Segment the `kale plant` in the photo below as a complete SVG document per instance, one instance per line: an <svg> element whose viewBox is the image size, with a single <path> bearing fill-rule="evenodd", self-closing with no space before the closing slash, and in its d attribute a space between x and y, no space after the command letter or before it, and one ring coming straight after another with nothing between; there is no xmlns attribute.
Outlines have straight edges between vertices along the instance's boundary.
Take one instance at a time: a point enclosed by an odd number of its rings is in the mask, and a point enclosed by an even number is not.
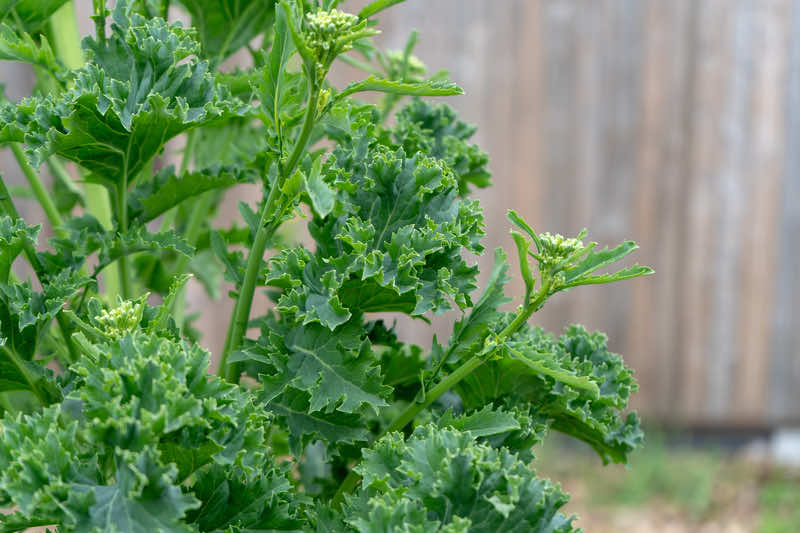
<svg viewBox="0 0 800 533"><path fill-rule="evenodd" d="M2 533L40 526L66 532L314 531L319 532L573 532L573 519L558 512L568 497L530 468L534 448L551 429L586 442L605 460L622 463L643 440L637 416L625 410L636 383L619 356L608 351L605 336L571 325L558 337L528 322L554 294L582 285L610 283L652 273L648 267L612 268L637 247L632 241L601 249L579 236L538 234L514 212L508 213L525 292L509 308L507 254L496 249L491 276L479 292L474 255L483 253L484 218L472 191L489 185L488 156L469 141L475 129L459 120L451 108L422 99L462 93L443 73L431 74L413 53L416 33L401 51L383 51L374 44L378 13L401 0L375 0L355 15L339 10L338 0L181 0L179 7L166 0L94 0L95 35L77 43L73 7L63 0L0 0L0 59L30 63L38 78L33 97L0 104L0 141L11 148L29 186L10 188L0 179L0 496ZM215 376L185 308L185 283L193 275L213 297L225 287L235 302ZM458 313L449 341L426 351L401 339L388 322L401 313L425 323L433 313ZM215 217L226 190L254 183L262 193L257 202L240 205L242 223L224 227ZM22 196L38 200L53 234L46 245L16 208ZM364 72L362 79L339 89L327 80L331 67L339 61ZM305 217L314 246L295 245L281 225ZM165 144L178 136L186 140L179 166L164 166ZM253 60L247 69L219 69L226 59L239 50ZM267 291L275 303L268 311L252 309L255 291ZM192 20L190 28L168 20L169 8L182 7ZM356 99L364 92L383 93L377 106ZM46 167L54 177L50 187L39 176Z"/></svg>

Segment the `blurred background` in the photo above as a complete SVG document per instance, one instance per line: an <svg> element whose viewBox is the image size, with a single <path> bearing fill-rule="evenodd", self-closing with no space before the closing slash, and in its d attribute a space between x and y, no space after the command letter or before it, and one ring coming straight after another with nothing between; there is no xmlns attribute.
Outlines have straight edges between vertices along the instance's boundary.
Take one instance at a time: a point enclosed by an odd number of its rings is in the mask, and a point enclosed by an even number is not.
<svg viewBox="0 0 800 533"><path fill-rule="evenodd" d="M433 71L445 68L467 94L447 101L479 129L473 140L490 154L495 187L478 193L486 214L487 250L499 246L513 251L504 212L513 207L540 231L573 235L585 227L601 247L632 238L642 246L634 260L655 267L656 276L607 287L588 287L554 298L535 319L553 332L574 321L608 333L610 346L634 368L641 387L633 402L649 426L662 428L629 474L613 470L623 480L618 485L583 461L581 450L565 446L543 451L540 468L558 478L574 478L575 510L590 518L579 523L594 531L680 531L800 531L800 491L793 466L800 462L800 0L409 0L384 13L379 42L387 48L403 48L411 28L421 32L415 54ZM192 307L205 310L203 344L218 353L230 302L209 302L198 286L191 291ZM13 100L29 93L34 77L24 67L0 62L0 78ZM431 345L429 329L422 334L413 322L400 322L400 333L422 345ZM9 180L23 183L9 154L0 152L0 164ZM597 511L590 495L608 489L613 511ZM90 0L77 1L83 32L90 32ZM236 216L235 200L254 198L246 191L227 199L227 216ZM453 315L435 321L438 330L447 336ZM353 72L344 67L335 72L337 84L346 82ZM344 9L354 11L367 2L348 0ZM487 273L491 253L478 261ZM26 218L37 219L31 203Z"/></svg>

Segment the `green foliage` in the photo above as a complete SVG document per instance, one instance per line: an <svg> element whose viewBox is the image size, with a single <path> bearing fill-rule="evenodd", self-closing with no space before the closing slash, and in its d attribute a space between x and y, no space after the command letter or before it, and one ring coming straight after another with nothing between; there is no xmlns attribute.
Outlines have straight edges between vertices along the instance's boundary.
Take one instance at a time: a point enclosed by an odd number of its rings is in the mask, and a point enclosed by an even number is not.
<svg viewBox="0 0 800 533"><path fill-rule="evenodd" d="M535 446L552 430L589 443L604 459L622 463L643 440L636 416L625 411L636 381L619 356L608 352L605 336L571 325L560 339L526 323L558 291L637 277L652 271L638 266L600 273L635 250L633 242L595 252L595 243L536 233L517 214L510 213L525 292L515 312L508 312L506 252L499 250L481 296L474 300L485 221L471 190L489 186L488 156L469 141L476 129L459 120L454 110L419 98L462 93L442 72L430 75L412 52L418 36L413 32L403 51L381 51L370 39L379 32L371 17L399 1L375 0L356 15L340 11L337 0L182 0L193 27L167 20L169 1L119 0L110 15L102 0L94 1L96 36L84 40L85 66L68 71L64 44L41 33L60 2L1 1L0 59L30 63L41 80L31 98L0 104L0 142L25 144L13 149L53 229L48 248L37 242L40 227L27 225L14 207L19 194L0 184L0 505L18 508L0 519L2 533L44 525L64 532L313 531L395 532L572 531L572 520L559 512L567 497L530 468ZM186 311L187 284L193 276L216 298L225 279L234 303L216 377L208 374L208 357ZM427 323L432 313L459 312L447 343L434 340L430 354L406 342L383 320L401 313ZM244 184L253 187L249 202L239 203L242 222L223 226L215 219L227 190ZM368 74L338 91L325 79L332 65L341 59ZM83 182L106 185L112 212L79 213L78 207L96 208ZM305 216L313 245L305 248L281 229L285 222ZM218 72L223 59L246 48L253 64L233 72ZM163 162L166 142L181 135L185 141L178 169ZM252 310L254 294L265 289L275 304L262 317ZM57 177L50 190L28 164L47 163ZM366 90L383 94L378 106L361 104L353 96ZM63 161L76 162L79 179L74 182Z"/></svg>
<svg viewBox="0 0 800 533"><path fill-rule="evenodd" d="M538 479L529 467L508 451L476 443L472 434L449 429L438 429L431 426L420 426L407 440L398 434L388 435L374 444L364 455L364 459L358 469L362 477L362 486L347 502L342 512L344 521L353 531L366 532L411 531L414 526L419 531L439 531L442 526L448 531L542 531L565 532L573 531L570 520L556 511L568 500L558 489Z"/></svg>

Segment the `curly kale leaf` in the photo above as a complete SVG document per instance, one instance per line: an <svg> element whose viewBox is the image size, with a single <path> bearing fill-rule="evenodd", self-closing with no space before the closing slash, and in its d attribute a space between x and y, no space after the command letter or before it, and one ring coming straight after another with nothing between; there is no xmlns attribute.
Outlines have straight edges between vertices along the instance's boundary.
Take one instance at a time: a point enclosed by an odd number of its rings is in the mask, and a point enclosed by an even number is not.
<svg viewBox="0 0 800 533"><path fill-rule="evenodd" d="M190 511L187 517L187 521L196 525L200 532L213 531L298 531L302 524L297 518L297 497L294 489L283 470L270 465L258 470L250 472L237 468L228 468L214 465L199 473L193 489L194 496L203 502L198 509Z"/></svg>
<svg viewBox="0 0 800 533"><path fill-rule="evenodd" d="M463 251L478 253L481 249L482 215L476 202L460 201L454 176L440 161L419 155L408 158L402 149L394 151L383 146L368 147L366 138L354 152L337 147L327 164L326 179L337 191L338 199L331 213L312 222L309 227L318 247L315 254L294 250L283 253L273 260L267 283L286 289L279 302L280 312L293 315L304 324L317 322L331 329L347 321L354 312L395 311L419 317L430 311L441 312L451 309L451 300L461 309L470 306L469 294L475 287L476 267L469 267L462 256Z"/></svg>
<svg viewBox="0 0 800 533"><path fill-rule="evenodd" d="M38 44L27 32L16 33L8 24L0 24L0 60L23 62L42 68L58 77L64 77L65 69L57 59L47 39L42 35Z"/></svg>
<svg viewBox="0 0 800 533"><path fill-rule="evenodd" d="M158 464L156 452L151 446L138 451L119 450L112 464L113 472L105 483L96 451L82 437L78 422L68 420L57 407L50 407L35 415L3 420L3 430L0 434L0 494L19 507L18 520L26 519L29 525L57 525L76 531L115 531L123 533L140 533L157 530L175 532L192 531L180 521L186 510L200 503L189 494L185 494L175 482L176 468Z"/></svg>
<svg viewBox="0 0 800 533"><path fill-rule="evenodd" d="M295 449L301 449L312 436L333 443L353 442L366 439L361 416L365 411L374 411L388 405L384 399L391 389L383 384L376 358L359 322L354 320L332 331L317 324L306 326L272 323L267 332L251 350L260 350L261 355L252 355L267 365L260 377L263 384L264 399L268 408L286 420Z"/></svg>
<svg viewBox="0 0 800 533"><path fill-rule="evenodd" d="M557 488L537 478L532 470L512 453L475 442L473 435L452 429L442 429L430 425L418 427L407 440L399 433L388 434L364 452L364 459L357 469L362 478L361 486L353 497L348 498L343 510L344 522L355 532L420 531L464 531L473 530L507 532L538 531L572 532L571 520L557 511L568 499ZM410 529L416 525L425 526L418 529Z"/></svg>
<svg viewBox="0 0 800 533"><path fill-rule="evenodd" d="M82 165L95 174L91 179L108 184L129 183L163 147L166 141L187 130L240 112L240 105L223 89L216 85L208 63L191 58L199 51L191 31L158 18L146 19L131 11L129 3L119 1L113 15L112 35L104 41L85 40L84 45L91 60L86 67L75 72L75 85L57 97L34 98L0 108L0 141L26 142L34 163L38 164L54 153Z"/></svg>
<svg viewBox="0 0 800 533"><path fill-rule="evenodd" d="M368 439L368 432L365 427L363 415L355 413L345 413L341 411L311 411L309 397L307 393L292 389L289 389L281 395L270 399L266 407L288 428L290 450L295 457L300 457L304 449L310 442L318 440L332 445L329 451L336 452L338 446L359 443L365 443Z"/></svg>
<svg viewBox="0 0 800 533"><path fill-rule="evenodd" d="M183 518L187 511L201 505L196 497L180 488L180 483L196 473L205 484L211 482L210 471L218 466L230 473L229 485L240 486L243 482L253 490L271 485L283 501L288 483L282 471L275 469L265 441L271 416L255 404L252 393L207 375L207 353L197 347L136 331L115 341L96 344L72 369L77 376L65 401L29 417L5 418L0 433L0 501L17 505L24 516L31 521L42 520L71 529L137 532L145 530L190 531ZM276 501L264 492L263 509L256 501L249 510L229 502L225 517L216 509L204 508L192 517L212 522L227 517L229 525L273 523L271 518L290 516L284 502L269 508ZM219 502L220 493L210 494L204 484L197 489L203 503Z"/></svg>
<svg viewBox="0 0 800 533"><path fill-rule="evenodd" d="M12 284L0 284L0 304L6 306L10 315L16 319L20 332L29 326L38 326L50 322L65 305L69 299L73 296L83 287L92 282L91 278L84 276L77 272L63 270L43 282L43 286L40 292L35 290L30 281Z"/></svg>
<svg viewBox="0 0 800 533"><path fill-rule="evenodd" d="M0 219L0 282L7 282L10 274L12 264L18 255L28 246L35 246L41 226L27 226L22 219L13 219L7 216L2 216Z"/></svg>
<svg viewBox="0 0 800 533"><path fill-rule="evenodd" d="M431 157L444 160L457 178L459 183L459 194L465 197L470 191L470 187L484 188L490 185L491 174L487 168L489 156L474 144L469 144L468 140L474 135L476 128L459 120L454 110L445 104L435 104L419 99L414 99L396 114L397 125L393 129L394 141L409 154L422 152Z"/></svg>
<svg viewBox="0 0 800 533"><path fill-rule="evenodd" d="M607 338L601 333L588 333L582 326L572 326L558 339L538 328L524 328L510 338L505 344L506 356L485 363L458 385L458 392L467 407L477 408L495 400L506 401L511 405L520 404L534 406L537 414L548 418L550 427L589 443L604 460L625 463L629 453L642 444L642 434L636 413L623 414L631 394L637 387L632 371L625 366L619 355L607 351Z"/></svg>

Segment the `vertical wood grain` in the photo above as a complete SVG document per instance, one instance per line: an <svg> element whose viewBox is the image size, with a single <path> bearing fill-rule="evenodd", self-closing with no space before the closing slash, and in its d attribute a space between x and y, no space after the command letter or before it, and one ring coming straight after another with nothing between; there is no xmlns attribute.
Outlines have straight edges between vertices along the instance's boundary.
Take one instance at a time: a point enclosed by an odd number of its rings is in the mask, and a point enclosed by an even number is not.
<svg viewBox="0 0 800 533"><path fill-rule="evenodd" d="M751 133L749 160L745 164L745 191L748 207L742 215L740 283L740 309L737 340L740 350L735 379L731 385L730 408L742 418L757 420L766 415L767 393L770 356L770 326L774 321L774 295L777 266L777 250L780 208L779 190L784 178L784 155L788 147L785 141L786 92L788 64L788 48L791 17L790 2L786 0L770 0L758 2L754 20L754 66L750 125Z"/></svg>
<svg viewBox="0 0 800 533"><path fill-rule="evenodd" d="M421 30L417 54L433 71L446 68L467 94L446 100L468 121L480 126L474 140L490 154L495 188L477 193L486 213L486 250L502 245L508 253L514 280L507 292L518 296L521 290L505 211L514 207L539 230L572 235L585 226L602 246L633 238L642 245L634 260L655 266L655 277L606 287L589 287L556 296L534 320L557 333L566 323L579 322L609 332L610 344L633 367L642 386L634 403L651 419L691 424L800 423L800 198L800 0L505 0L499 3L482 0L409 0L384 12L379 43L388 48L402 48L412 27ZM0 81L12 82L11 97L18 98L30 89L31 81L18 73L27 71L0 62ZM424 345L430 344L430 329L404 319L398 327L403 338ZM208 315L204 345L218 347L225 333L210 326L225 321ZM447 338L455 313L434 319L435 331ZM16 183L16 171L11 158L1 158L2 172ZM30 218L41 217L34 205L20 200ZM484 280L492 255L479 259ZM354 0L343 7L355 11L368 0ZM337 87L352 73L337 69ZM89 0L78 0L79 10L91 8Z"/></svg>
<svg viewBox="0 0 800 533"><path fill-rule="evenodd" d="M770 352L771 360L767 389L769 419L780 422L797 422L800 405L800 254L798 250L800 231L800 69L800 1L794 0L790 17L791 31L788 71L788 93L785 100L786 110L785 130L781 132L786 138L784 158L785 174L780 193L780 226L777 236L779 240L773 297L775 305L771 329L773 338Z"/></svg>

